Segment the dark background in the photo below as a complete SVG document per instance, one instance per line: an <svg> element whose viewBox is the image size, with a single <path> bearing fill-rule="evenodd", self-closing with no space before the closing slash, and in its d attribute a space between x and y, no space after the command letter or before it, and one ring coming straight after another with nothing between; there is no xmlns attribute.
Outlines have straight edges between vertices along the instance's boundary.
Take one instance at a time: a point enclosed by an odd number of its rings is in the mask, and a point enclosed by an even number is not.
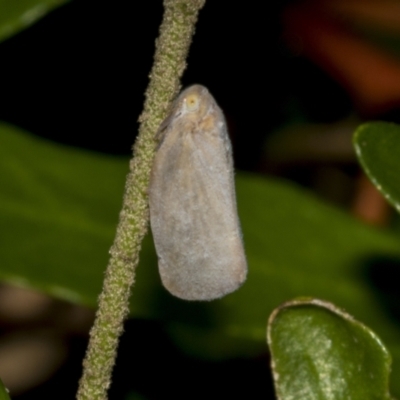
<svg viewBox="0 0 400 400"><path fill-rule="evenodd" d="M33 26L1 44L2 93L0 107L0 119L13 123L35 134L63 143L112 154L130 154L137 130L137 119L141 111L154 51L154 44L163 12L162 1L140 2L114 1L111 6L109 2L81 0L72 2L56 10ZM307 116L318 121L332 121L347 115L352 108L344 90L339 87L325 74L306 60L292 55L281 39L280 15L287 1L268 2L268 13L255 1L248 1L245 8L242 4L209 1L201 12L183 80L183 86L198 82L208 87L226 113L231 129L237 167L241 169L256 169L262 155L262 147L266 134L286 120L288 105L295 99Z"/></svg>
<svg viewBox="0 0 400 400"><path fill-rule="evenodd" d="M161 0L137 2L116 0L112 2L75 0L51 13L33 26L0 44L1 74L0 120L10 122L36 135L61 143L110 154L130 155L138 127L137 119L141 111L163 8ZM284 124L300 115L302 120L321 123L333 123L355 113L367 119L369 114L356 109L347 91L322 69L306 58L289 50L283 38L282 13L291 1L275 1L263 2L250 0L245 2L208 1L201 12L183 81L184 86L194 83L206 85L226 114L234 147L235 163L238 169L260 172L271 171L310 186L315 165L313 161L280 169L273 168L265 157L264 145L267 137ZM210 362L194 360L179 352L166 336L161 325L146 321L128 321L121 345L110 399L121 399L132 390L142 395L144 399L257 398L273 398L267 351L257 359ZM69 338L70 354L66 363L51 380L17 399L69 399L74 397L87 338L79 335ZM342 172L353 178L359 170L355 160L338 165ZM383 115L373 115L382 119L398 120L398 109Z"/></svg>

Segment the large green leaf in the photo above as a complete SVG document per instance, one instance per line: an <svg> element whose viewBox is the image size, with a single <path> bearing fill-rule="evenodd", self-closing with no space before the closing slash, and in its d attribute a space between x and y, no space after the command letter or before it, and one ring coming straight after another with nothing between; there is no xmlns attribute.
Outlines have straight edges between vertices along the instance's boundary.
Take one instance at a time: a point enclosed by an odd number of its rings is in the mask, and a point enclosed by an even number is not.
<svg viewBox="0 0 400 400"><path fill-rule="evenodd" d="M354 137L354 144L358 158L367 175L378 189L395 208L400 212L400 126L391 123L379 122L363 124L356 131Z"/></svg>
<svg viewBox="0 0 400 400"><path fill-rule="evenodd" d="M23 134L14 128L6 125L0 125L0 218L2 230L0 244L1 264L0 275L5 281L36 287L53 295L84 304L94 305L101 286L102 272L106 266L108 251L118 219L118 210L121 204L125 176L128 170L127 160L103 156L60 146Z"/></svg>
<svg viewBox="0 0 400 400"><path fill-rule="evenodd" d="M53 9L67 2L69 0L0 0L0 41L4 40L21 30L31 25L41 18Z"/></svg>
<svg viewBox="0 0 400 400"><path fill-rule="evenodd" d="M391 358L381 341L372 331L346 313L338 309L333 304L313 299L309 300L297 300L284 304L273 313L270 319L268 329L268 342L271 352L274 381L278 399L285 400L293 399L334 400L350 399L355 400L390 400L388 388Z"/></svg>
<svg viewBox="0 0 400 400"><path fill-rule="evenodd" d="M292 185L246 174L237 174L238 204L249 265L248 281L238 291L220 300L208 303L185 302L169 295L162 287L158 275L156 258L150 236L144 242L131 304L132 316L163 320L176 342L190 352L213 357L248 355L265 350L265 325L268 316L277 305L288 299L303 295L326 299L346 309L377 332L389 347L394 358L394 373L400 375L400 328L390 313L398 302L396 295L387 297L374 282L375 271L392 282L399 268L400 248L397 237L365 226L342 212L319 201L302 189ZM56 296L88 305L95 305L117 222L125 178L128 168L128 160L78 150L50 143L28 135L13 127L0 124L0 225L2 230L0 244L0 278L5 281L36 288ZM400 381L395 379L394 385L400 395Z"/></svg>

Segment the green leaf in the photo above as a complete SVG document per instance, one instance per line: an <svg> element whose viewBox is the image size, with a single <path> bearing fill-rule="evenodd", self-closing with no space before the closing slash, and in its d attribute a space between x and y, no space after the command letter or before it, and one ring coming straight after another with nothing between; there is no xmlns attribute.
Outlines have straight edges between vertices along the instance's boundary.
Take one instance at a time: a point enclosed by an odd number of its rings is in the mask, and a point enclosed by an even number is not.
<svg viewBox="0 0 400 400"><path fill-rule="evenodd" d="M378 337L369 329L348 314L336 308L333 304L314 299L300 299L286 303L274 311L270 318L268 326L268 343L271 351L274 382L278 399L286 399L341 400L345 399L360 400L390 400L388 388L391 360L390 355Z"/></svg>
<svg viewBox="0 0 400 400"><path fill-rule="evenodd" d="M400 376L400 327L391 314L398 301L396 295L386 298L373 275L376 270L380 277L395 283L400 257L400 248L397 236L365 226L344 213L316 199L306 191L290 184L247 174L236 174L238 205L249 266L248 280L238 291L220 300L206 303L186 302L172 297L161 285L151 236L145 239L131 301L131 316L156 319L164 322L172 337L181 348L204 357L250 356L265 351L265 324L267 317L275 307L288 299L303 295L326 299L346 309L377 332L388 346L394 358L394 373ZM108 258L108 251L113 239L121 204L125 178L128 171L128 160L69 148L36 138L8 125L0 124L0 269L0 280L42 290L52 295L83 304L95 306ZM394 380L392 392L400 394L400 380ZM393 268L381 268L389 263Z"/></svg>
<svg viewBox="0 0 400 400"><path fill-rule="evenodd" d="M0 381L0 400L10 400L10 398L7 390L1 380Z"/></svg>
<svg viewBox="0 0 400 400"><path fill-rule="evenodd" d="M377 188L394 207L400 212L400 126L391 123L381 122L362 124L356 131L354 137L354 144L357 156L363 168L370 179Z"/></svg>
<svg viewBox="0 0 400 400"><path fill-rule="evenodd" d="M69 0L2 0L0 3L0 41L4 40L33 24L48 13L53 9L67 2Z"/></svg>
<svg viewBox="0 0 400 400"><path fill-rule="evenodd" d="M108 259L108 251L118 219L118 211L121 205L125 177L128 171L128 161L60 146L22 133L13 127L2 124L0 130L0 224L2 231L0 245L1 263L0 278L8 282L40 289L52 295L83 304L95 305L101 286L102 275Z"/></svg>

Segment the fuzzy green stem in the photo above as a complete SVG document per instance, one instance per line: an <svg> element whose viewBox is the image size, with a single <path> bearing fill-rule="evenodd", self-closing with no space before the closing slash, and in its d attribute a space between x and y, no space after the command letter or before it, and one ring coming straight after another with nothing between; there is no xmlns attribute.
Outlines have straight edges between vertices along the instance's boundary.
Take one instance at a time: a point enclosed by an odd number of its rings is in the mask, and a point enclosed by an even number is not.
<svg viewBox="0 0 400 400"><path fill-rule="evenodd" d="M180 79L186 66L186 60L193 34L199 10L203 7L205 0L164 0L164 14L159 36L156 42L156 50L148 88L145 95L144 109L139 120L141 124L138 136L134 146L134 157L130 163L130 173L128 174L121 213L115 239L110 251L111 255L107 269L95 321L90 334L90 339L83 366L83 372L77 395L77 400L107 400L107 391L110 385L112 370L115 360L119 338L122 332L124 319L128 316L130 289L134 282L136 268L139 261L139 253L143 238L147 232L149 215L147 191L154 152L154 136L166 112L171 101L180 89Z"/></svg>

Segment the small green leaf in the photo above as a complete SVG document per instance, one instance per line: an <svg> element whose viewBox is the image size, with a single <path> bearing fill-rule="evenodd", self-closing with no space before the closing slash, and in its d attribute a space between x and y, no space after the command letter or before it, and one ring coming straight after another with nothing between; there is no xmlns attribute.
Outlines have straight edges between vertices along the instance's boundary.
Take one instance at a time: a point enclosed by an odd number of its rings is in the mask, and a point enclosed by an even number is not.
<svg viewBox="0 0 400 400"><path fill-rule="evenodd" d="M7 390L1 380L0 381L0 400L10 400L10 398Z"/></svg>
<svg viewBox="0 0 400 400"><path fill-rule="evenodd" d="M2 0L0 3L0 41L4 40L31 25L44 16L53 9L67 2L69 0Z"/></svg>
<svg viewBox="0 0 400 400"><path fill-rule="evenodd" d="M354 144L357 156L361 164L367 175L376 187L395 208L400 212L400 126L391 123L381 122L375 122L362 125L356 130L354 137Z"/></svg>
<svg viewBox="0 0 400 400"><path fill-rule="evenodd" d="M391 359L389 354L379 338L369 329L348 314L336 308L333 304L314 299L300 299L286 303L274 311L270 318L268 326L268 343L271 351L274 382L278 399L285 400L297 399L328 400L379 400L390 399L388 388Z"/></svg>

